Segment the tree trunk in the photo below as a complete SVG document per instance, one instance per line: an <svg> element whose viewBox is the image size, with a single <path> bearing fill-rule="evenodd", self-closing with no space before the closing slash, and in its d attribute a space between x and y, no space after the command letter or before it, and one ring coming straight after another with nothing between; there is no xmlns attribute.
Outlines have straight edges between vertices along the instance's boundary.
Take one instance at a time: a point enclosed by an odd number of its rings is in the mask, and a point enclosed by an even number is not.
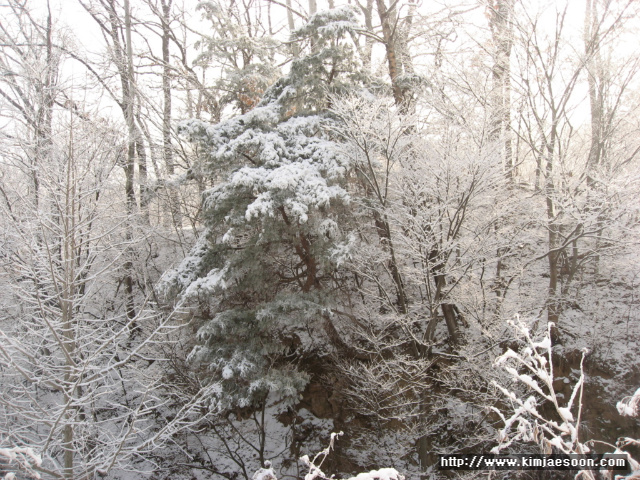
<svg viewBox="0 0 640 480"><path fill-rule="evenodd" d="M363 65L367 71L371 72L372 57L373 43L373 39L367 35L364 40L365 44L363 55ZM373 0L367 0L366 7L361 7L362 12L363 11L365 23L365 27L367 31L373 33Z"/></svg>
<svg viewBox="0 0 640 480"><path fill-rule="evenodd" d="M591 186L594 182L593 177L602 160L604 113L603 97L602 60L599 53L599 35L597 21L597 13L594 0L586 0L586 7L584 23L584 35L587 75L591 120L591 139L587 165L587 181Z"/></svg>
<svg viewBox="0 0 640 480"><path fill-rule="evenodd" d="M434 303L439 304L445 321L451 342L454 346L459 344L459 335L457 321L456 309L454 305L450 303L443 302L444 298L444 290L447 284L445 275L442 272L442 265L434 268L433 273L436 286L436 293L434 297Z"/></svg>
<svg viewBox="0 0 640 480"><path fill-rule="evenodd" d="M295 24L293 16L292 5L291 0L286 0L287 14L287 18L290 36L295 30ZM300 53L299 47L297 43L293 42L291 45L291 52L294 58L298 57Z"/></svg>
<svg viewBox="0 0 640 480"><path fill-rule="evenodd" d="M396 105L401 106L405 104L404 94L398 82L399 78L402 73L398 60L396 41L397 37L395 29L397 20L396 17L395 8L387 10L384 0L376 0L377 6L382 28L383 38L386 54L394 99Z"/></svg>
<svg viewBox="0 0 640 480"><path fill-rule="evenodd" d="M559 241L559 227L557 223L554 201L555 187L553 177L553 166L555 151L556 134L555 133L555 121L552 127L549 143L547 146L547 158L545 176L545 191L547 214L548 244L549 252L547 257L549 269L548 297L547 304L547 316L548 322L557 325L559 317L559 301L557 293L558 289L558 261L560 252L556 251Z"/></svg>
<svg viewBox="0 0 640 480"><path fill-rule="evenodd" d="M392 239L390 226L386 216L381 216L377 211L375 214L375 222L379 237L384 247L388 249L390 255L389 264L389 269L395 286L398 311L403 314L407 313L407 299L405 291L404 284L398 265Z"/></svg>
<svg viewBox="0 0 640 480"><path fill-rule="evenodd" d="M512 24L513 0L493 0L489 7L490 26L494 44L494 64L492 70L493 91L491 97L491 125L489 135L490 139L496 141L503 138L503 159L506 176L512 180L515 176L515 167L513 159L510 130L511 118L510 112L511 106L511 100L510 59L513 41L513 29Z"/></svg>
<svg viewBox="0 0 640 480"><path fill-rule="evenodd" d="M170 26L170 15L172 4L172 0L162 0L162 51L163 71L162 75L163 107L162 132L163 138L163 154L166 171L169 177L173 176L175 172L171 134L172 110L172 96L170 54L169 45L171 33ZM182 221L179 200L177 193L174 189L168 187L169 209L173 224L177 227L182 227Z"/></svg>

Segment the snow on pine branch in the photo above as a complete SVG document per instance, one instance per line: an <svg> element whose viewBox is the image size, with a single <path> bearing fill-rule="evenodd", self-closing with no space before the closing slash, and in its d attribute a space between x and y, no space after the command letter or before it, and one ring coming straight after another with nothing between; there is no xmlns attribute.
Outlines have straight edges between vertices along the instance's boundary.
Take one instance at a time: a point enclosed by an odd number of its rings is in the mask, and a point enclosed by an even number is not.
<svg viewBox="0 0 640 480"><path fill-rule="evenodd" d="M307 24L294 32L294 36L298 38L302 38L319 33L328 38L338 38L348 34L354 34L360 27L357 15L357 11L353 6L349 5L327 10L320 11L311 16Z"/></svg>

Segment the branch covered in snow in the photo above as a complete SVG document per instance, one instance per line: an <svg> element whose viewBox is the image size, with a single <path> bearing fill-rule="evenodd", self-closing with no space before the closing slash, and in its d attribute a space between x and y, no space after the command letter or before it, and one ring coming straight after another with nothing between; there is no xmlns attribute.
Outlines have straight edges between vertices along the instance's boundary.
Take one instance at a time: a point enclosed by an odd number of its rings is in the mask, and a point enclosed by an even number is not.
<svg viewBox="0 0 640 480"><path fill-rule="evenodd" d="M41 457L32 450L34 449L27 447L13 447L9 448L0 448L0 456L7 460L9 465L15 462L18 466L18 469L25 471L31 478L40 479L41 477L34 469L34 467L40 467L42 463ZM3 478L5 480L13 480L17 477L14 472L7 472Z"/></svg>
<svg viewBox="0 0 640 480"><path fill-rule="evenodd" d="M621 401L617 403L616 407L620 415L625 416L640 416L640 388L638 388L635 393L631 396L625 397Z"/></svg>

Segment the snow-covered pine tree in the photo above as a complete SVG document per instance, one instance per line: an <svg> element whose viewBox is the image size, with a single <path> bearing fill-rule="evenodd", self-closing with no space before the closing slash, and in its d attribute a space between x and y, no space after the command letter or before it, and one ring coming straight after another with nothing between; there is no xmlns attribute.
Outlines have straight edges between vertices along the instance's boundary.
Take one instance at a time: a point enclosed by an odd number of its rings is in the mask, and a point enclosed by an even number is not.
<svg viewBox="0 0 640 480"><path fill-rule="evenodd" d="M287 401L297 401L309 375L295 366L301 356L325 352L342 341L332 321L332 294L341 284L338 268L342 257L348 253L349 238L347 233L349 196L346 189L349 165L330 137L328 109L331 95L363 86L366 80L358 64L352 39L358 29L355 14L349 7L317 13L307 25L295 32L293 40L301 43L304 52L292 64L289 72L268 89L258 105L246 113L213 126L194 119L181 125L182 132L206 154L200 168L218 184L205 192L203 201L206 231L190 255L174 270L166 274L163 281L166 290L200 312L202 324L197 334L198 344L189 357L207 368L208 381L219 384L218 395L212 401L212 408L222 411L230 408L260 406L271 393Z"/></svg>
<svg viewBox="0 0 640 480"><path fill-rule="evenodd" d="M202 51L195 62L204 68L215 64L221 71L220 79L214 84L220 96L218 109L222 110L228 105L234 105L240 113L245 113L253 108L260 100L266 89L279 77L280 69L277 65L276 56L282 48L281 43L268 33L259 9L251 2L247 4L224 1L206 0L198 3L197 8L202 14L203 19L209 22L208 34L202 36L196 45Z"/></svg>

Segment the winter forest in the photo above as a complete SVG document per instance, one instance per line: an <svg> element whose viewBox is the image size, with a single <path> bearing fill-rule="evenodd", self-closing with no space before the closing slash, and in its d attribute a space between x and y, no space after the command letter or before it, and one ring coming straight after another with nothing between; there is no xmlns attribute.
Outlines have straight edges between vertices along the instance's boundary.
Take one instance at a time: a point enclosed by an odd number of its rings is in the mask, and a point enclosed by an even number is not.
<svg viewBox="0 0 640 480"><path fill-rule="evenodd" d="M439 469L438 455L458 453L617 453L626 455L631 467L614 478L640 478L640 7L637 0L2 0L0 7L0 479L252 480L504 478L614 480L612 471L449 471Z"/></svg>

